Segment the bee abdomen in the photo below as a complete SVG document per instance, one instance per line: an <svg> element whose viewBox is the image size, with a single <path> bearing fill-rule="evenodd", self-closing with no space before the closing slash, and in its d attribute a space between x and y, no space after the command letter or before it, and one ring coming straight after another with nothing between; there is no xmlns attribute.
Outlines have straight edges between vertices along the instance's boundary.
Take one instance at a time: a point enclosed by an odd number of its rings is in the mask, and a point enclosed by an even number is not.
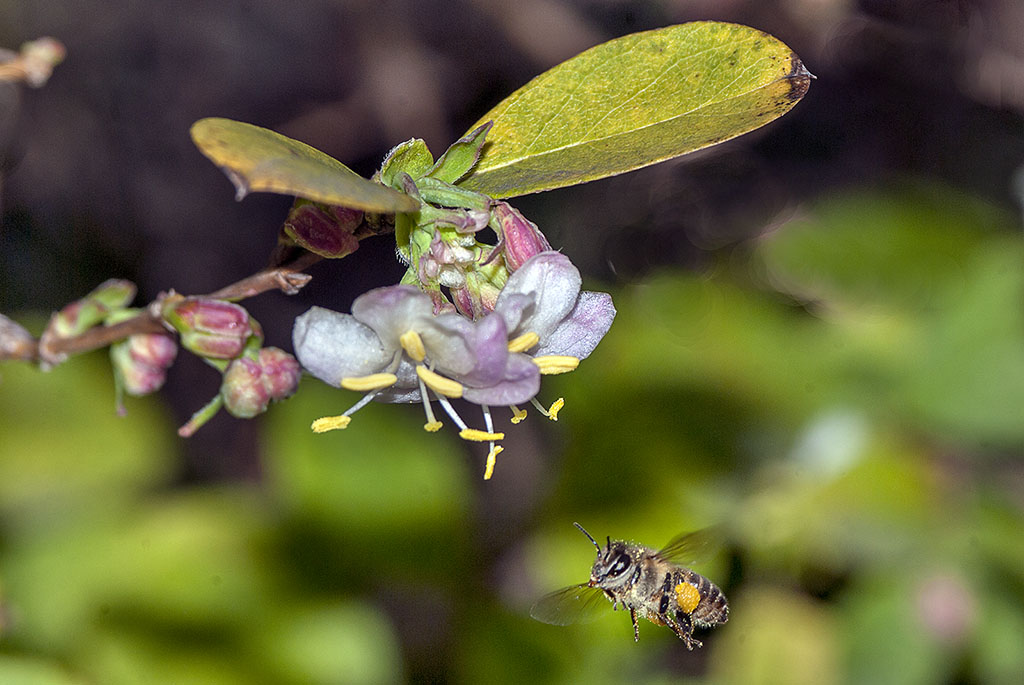
<svg viewBox="0 0 1024 685"><path fill-rule="evenodd" d="M687 569L682 575L681 581L686 582L695 587L700 597L700 601L690 614L694 623L703 627L718 625L726 622L728 618L728 603L726 597L716 585L706 578Z"/></svg>

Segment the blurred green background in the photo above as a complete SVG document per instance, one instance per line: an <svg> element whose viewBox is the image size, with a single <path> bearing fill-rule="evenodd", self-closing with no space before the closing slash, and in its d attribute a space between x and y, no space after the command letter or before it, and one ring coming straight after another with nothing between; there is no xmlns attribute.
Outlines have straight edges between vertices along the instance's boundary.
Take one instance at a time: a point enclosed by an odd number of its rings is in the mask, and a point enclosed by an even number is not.
<svg viewBox="0 0 1024 685"><path fill-rule="evenodd" d="M1019 60L1024 19L1017 3L527 2L517 14L480 0L466 3L298 3L288 16L259 1L219 10L195 2L192 23L131 2L111 13L108 27L63 18L63 3L0 3L5 46L49 32L67 40L70 57L43 91L12 94L4 171L0 310L39 331L46 314L110 276L134 278L148 298L164 287L202 293L255 270L265 259L288 203L269 196L232 204L230 185L187 144L187 123L206 115L235 116L310 141L368 174L390 144L417 134L440 150L480 113L525 79L592 43L636 30L697 18L731 19L766 29L793 46L819 78L793 112L765 130L689 160L516 202L584 270L587 288L612 291L619 313L610 334L574 374L546 379L540 400L567 399L557 424L536 415L512 428L492 481L482 481L484 450L468 448L449 431L424 434L419 407L368 406L345 431L317 436L306 429L313 418L345 409L356 397L305 379L297 395L254 422L220 417L185 442L173 430L216 391L216 374L182 358L163 396L130 401L128 418L117 418L106 354L87 354L46 373L10 363L0 367L0 684L243 683L1018 683L1024 680L1024 242L1013 172L1024 159L1024 94L1004 70ZM730 623L698 634L705 648L691 653L667 630L642 621L638 645L622 611L579 626L553 627L529 619L529 606L546 592L585 580L595 552L571 522L592 532L659 546L679 532L717 525L721 550L693 568L715 581L731 599ZM353 295L399 274L384 239L347 259L318 267L311 287L293 299L273 293L246 304L267 328L269 344L288 346L289 319L313 303L345 308ZM424 81L431 85L405 119L365 112L403 95ZM553 26L563 33L558 45L535 40ZM374 40L391 48L382 66Z"/></svg>

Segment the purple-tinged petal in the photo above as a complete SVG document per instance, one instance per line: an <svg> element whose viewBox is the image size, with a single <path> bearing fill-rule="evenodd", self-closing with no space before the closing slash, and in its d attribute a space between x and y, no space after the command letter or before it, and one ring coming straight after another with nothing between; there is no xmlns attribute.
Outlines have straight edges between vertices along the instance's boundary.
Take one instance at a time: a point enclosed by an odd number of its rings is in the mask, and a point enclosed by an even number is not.
<svg viewBox="0 0 1024 685"><path fill-rule="evenodd" d="M574 308L582 281L579 272L567 257L558 252L548 251L538 254L526 261L524 265L510 276L495 306L495 311L505 317L508 308L506 321L511 338L527 332L537 332L542 342ZM511 297L518 294L530 296L533 301L533 305L524 307ZM514 327L510 319L520 318Z"/></svg>
<svg viewBox="0 0 1024 685"><path fill-rule="evenodd" d="M437 317L434 326L421 332L428 351L429 360L435 364L435 370L466 385L481 386L493 384L504 378L505 367L509 355L507 343L508 337L503 319L499 316L489 316L474 323L455 313Z"/></svg>
<svg viewBox="0 0 1024 685"><path fill-rule="evenodd" d="M293 343L296 355L303 367L314 376L331 385L338 386L342 378L363 376L382 371L391 363L395 349L386 349L374 331L356 320L353 316L318 307L314 307L296 319L293 330Z"/></svg>
<svg viewBox="0 0 1024 685"><path fill-rule="evenodd" d="M495 384L485 387L465 387L463 393L463 399L476 404L482 404L498 406L516 404L526 402L536 396L539 391L541 381L539 369L528 356L521 354L512 354L508 357L503 380Z"/></svg>
<svg viewBox="0 0 1024 685"><path fill-rule="evenodd" d="M616 313L611 296L606 293L583 291L580 295L576 305L571 314L546 338L542 340L535 355L566 355L584 359L590 354L610 328Z"/></svg>
<svg viewBox="0 0 1024 685"><path fill-rule="evenodd" d="M385 346L396 349L400 346L399 338L410 329L418 330L423 322L433 319L433 305L430 297L415 286L399 285L374 289L356 298L352 306L352 316L358 321L370 327L374 331Z"/></svg>

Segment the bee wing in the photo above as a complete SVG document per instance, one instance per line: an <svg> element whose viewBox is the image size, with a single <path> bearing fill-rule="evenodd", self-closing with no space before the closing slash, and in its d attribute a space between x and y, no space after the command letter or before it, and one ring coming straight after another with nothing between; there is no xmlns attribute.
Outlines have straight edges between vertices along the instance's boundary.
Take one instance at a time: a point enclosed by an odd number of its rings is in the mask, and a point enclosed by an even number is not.
<svg viewBox="0 0 1024 685"><path fill-rule="evenodd" d="M590 621L601 615L602 607L607 601L602 590L585 584L581 584L564 588L546 595L534 604L530 611L530 616L539 621L554 625L567 625L573 623Z"/></svg>
<svg viewBox="0 0 1024 685"><path fill-rule="evenodd" d="M674 538L663 548L657 552L658 556L667 561L688 567L713 555L721 546L721 537L722 531L718 528L712 527L693 532L681 534Z"/></svg>

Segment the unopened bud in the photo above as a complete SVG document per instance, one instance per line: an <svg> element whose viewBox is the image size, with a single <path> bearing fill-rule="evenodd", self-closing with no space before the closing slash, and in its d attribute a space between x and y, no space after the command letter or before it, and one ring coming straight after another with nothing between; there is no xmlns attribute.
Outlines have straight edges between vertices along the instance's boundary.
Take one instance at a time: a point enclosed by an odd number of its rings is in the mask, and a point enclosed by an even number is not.
<svg viewBox="0 0 1024 685"><path fill-rule="evenodd" d="M267 347L260 350L259 359L263 374L263 382L273 400L282 400L292 395L297 388L301 375L301 367L294 356L276 347Z"/></svg>
<svg viewBox="0 0 1024 685"><path fill-rule="evenodd" d="M166 371L174 361L177 351L177 345L173 338L168 335L158 333L154 334L139 334L130 336L126 339L110 346L110 352L116 378L124 392L133 396L142 396L158 390L166 380Z"/></svg>
<svg viewBox="0 0 1024 685"><path fill-rule="evenodd" d="M48 334L60 338L66 338L76 336L104 321L111 313L127 306L135 298L136 288L131 281L110 278L84 297L69 304L54 315L48 326Z"/></svg>
<svg viewBox="0 0 1024 685"><path fill-rule="evenodd" d="M170 298L165 302L162 313L164 319L179 332L182 346L198 355L214 359L230 359L238 356L243 350L247 341L254 333L248 313L240 306L229 302L201 297L182 298L178 296Z"/></svg>
<svg viewBox="0 0 1024 685"><path fill-rule="evenodd" d="M244 357L233 360L224 375L221 390L226 411L239 418L252 418L265 411L272 400L278 400L286 398L293 394L299 382L300 368L296 359L291 355L277 348L262 348L256 358Z"/></svg>
<svg viewBox="0 0 1024 685"><path fill-rule="evenodd" d="M492 225L503 245L505 263L510 272L517 270L527 260L538 253L551 250L551 246L536 225L528 220L516 209L504 201L495 203L492 209Z"/></svg>
<svg viewBox="0 0 1024 685"><path fill-rule="evenodd" d="M472 319L479 319L494 311L495 304L501 289L487 280L481 272L473 271L466 274L466 286L459 289L454 289L450 291L455 306L462 315Z"/></svg>
<svg viewBox="0 0 1024 685"><path fill-rule="evenodd" d="M358 249L359 241L353 234L363 220L363 211L345 207L324 205L303 200L297 200L284 223L283 231L299 245L313 253L329 258L339 258L349 255Z"/></svg>

